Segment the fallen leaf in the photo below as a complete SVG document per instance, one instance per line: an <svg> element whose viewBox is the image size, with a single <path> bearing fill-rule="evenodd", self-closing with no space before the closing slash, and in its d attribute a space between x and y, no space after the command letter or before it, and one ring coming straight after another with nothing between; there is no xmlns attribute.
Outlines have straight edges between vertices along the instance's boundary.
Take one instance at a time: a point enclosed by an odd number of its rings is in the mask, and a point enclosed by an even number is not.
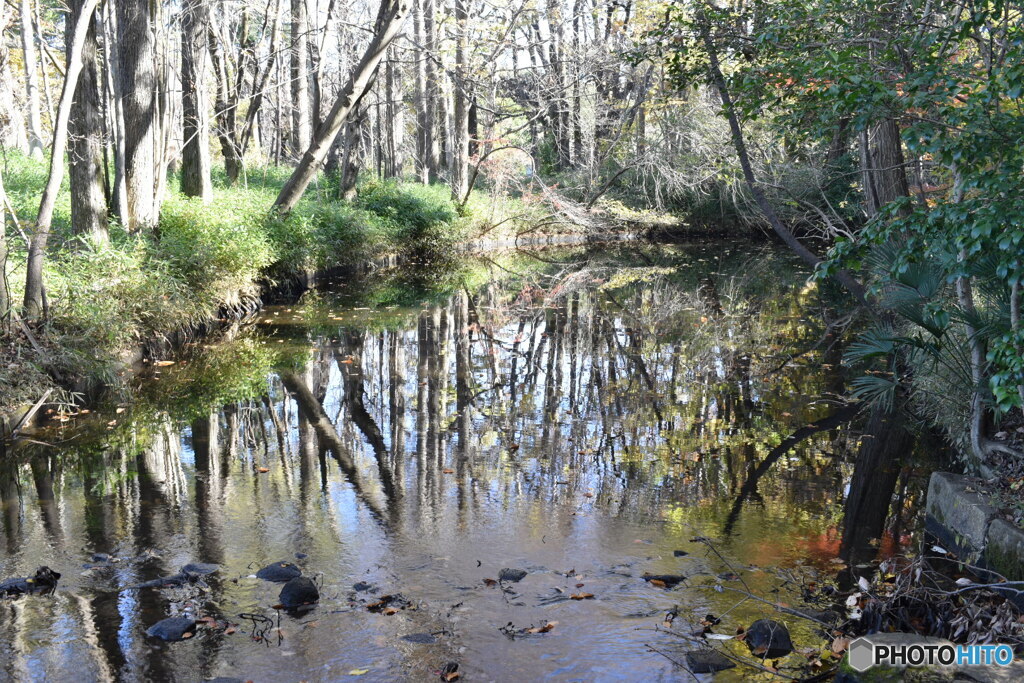
<svg viewBox="0 0 1024 683"><path fill-rule="evenodd" d="M581 593L573 594L569 597L574 600L578 600L591 599L595 597L594 595L590 593L583 592Z"/></svg>
<svg viewBox="0 0 1024 683"><path fill-rule="evenodd" d="M441 471L445 474L453 474L454 472L454 470L449 468L446 468Z"/></svg>
<svg viewBox="0 0 1024 683"><path fill-rule="evenodd" d="M489 587L493 587L497 585L498 582L494 579L490 578L484 578L483 581L484 584Z"/></svg>
<svg viewBox="0 0 1024 683"><path fill-rule="evenodd" d="M544 625L539 627L534 627L527 629L527 633L535 634L536 633L545 633L550 631L557 625L558 621L551 621L553 622L548 622Z"/></svg>
<svg viewBox="0 0 1024 683"><path fill-rule="evenodd" d="M397 613L400 611L396 608L392 607L388 607L383 610L383 614L386 615L392 615Z"/></svg>
<svg viewBox="0 0 1024 683"><path fill-rule="evenodd" d="M831 649L834 654L839 655L843 653L848 649L851 639L847 637L836 637L831 644Z"/></svg>
<svg viewBox="0 0 1024 683"><path fill-rule="evenodd" d="M259 467L258 470L259 473L267 473L270 471L269 468L265 467Z"/></svg>
<svg viewBox="0 0 1024 683"><path fill-rule="evenodd" d="M870 588L870 584L867 579L863 577L858 577L858 584L862 591L867 592Z"/></svg>
<svg viewBox="0 0 1024 683"><path fill-rule="evenodd" d="M186 639L190 638L194 636L194 632L187 632L182 634L182 639Z"/></svg>
<svg viewBox="0 0 1024 683"><path fill-rule="evenodd" d="M652 579L648 582L652 585L663 588L667 588L667 584L663 581L659 579Z"/></svg>
<svg viewBox="0 0 1024 683"><path fill-rule="evenodd" d="M153 361L153 365L156 366L161 367L174 365L175 363L174 361L162 360Z"/></svg>
<svg viewBox="0 0 1024 683"><path fill-rule="evenodd" d="M347 675L352 676L360 676L364 675L370 671L369 669L351 669Z"/></svg>

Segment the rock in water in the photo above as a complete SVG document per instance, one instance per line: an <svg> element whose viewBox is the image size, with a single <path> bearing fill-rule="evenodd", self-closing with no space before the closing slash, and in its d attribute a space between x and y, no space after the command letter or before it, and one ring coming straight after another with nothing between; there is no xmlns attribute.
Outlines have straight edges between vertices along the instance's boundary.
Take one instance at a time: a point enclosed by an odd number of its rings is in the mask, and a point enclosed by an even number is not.
<svg viewBox="0 0 1024 683"><path fill-rule="evenodd" d="M685 653L687 666L692 673L711 673L735 667L735 663L717 651L712 649L692 651Z"/></svg>
<svg viewBox="0 0 1024 683"><path fill-rule="evenodd" d="M56 587L61 574L52 570L48 566L39 567L33 577L13 578L0 582L0 596L16 596L24 594L52 592Z"/></svg>
<svg viewBox="0 0 1024 683"><path fill-rule="evenodd" d="M682 582L685 581L686 577L682 575L671 575L667 574L661 575L657 575L648 573L644 573L641 578L645 581L650 582L657 582L655 585L663 584L663 587L673 587Z"/></svg>
<svg viewBox="0 0 1024 683"><path fill-rule="evenodd" d="M282 561L269 564L261 569L256 574L257 578L273 582L287 582L301 576L301 570L294 564L286 561Z"/></svg>
<svg viewBox="0 0 1024 683"><path fill-rule="evenodd" d="M510 582L517 582L523 579L527 575L527 571L521 569L509 568L502 568L499 573L499 581Z"/></svg>
<svg viewBox="0 0 1024 683"><path fill-rule="evenodd" d="M189 563L182 567L182 573L194 575L207 575L219 571L219 565L210 563Z"/></svg>
<svg viewBox="0 0 1024 683"><path fill-rule="evenodd" d="M293 609L318 602L320 596L317 588L313 581L306 577L299 576L288 581L283 587L279 596L280 603L287 609Z"/></svg>
<svg viewBox="0 0 1024 683"><path fill-rule="evenodd" d="M146 634L151 637L159 638L163 640L171 642L180 641L192 636L196 630L196 625L194 620L186 617L171 617L161 620L146 630Z"/></svg>
<svg viewBox="0 0 1024 683"><path fill-rule="evenodd" d="M752 654L760 658L773 659L785 656L793 651L793 647L787 627L779 622L767 619L758 619L745 632L744 640Z"/></svg>

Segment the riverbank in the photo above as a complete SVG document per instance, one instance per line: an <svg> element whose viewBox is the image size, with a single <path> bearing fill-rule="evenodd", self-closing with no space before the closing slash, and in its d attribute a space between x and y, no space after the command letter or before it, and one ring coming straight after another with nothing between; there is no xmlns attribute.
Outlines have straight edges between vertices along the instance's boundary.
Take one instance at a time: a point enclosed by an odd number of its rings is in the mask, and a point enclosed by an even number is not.
<svg viewBox="0 0 1024 683"><path fill-rule="evenodd" d="M544 196L496 196L478 189L463 208L452 203L447 186L372 180L361 181L353 201L342 200L334 183L325 176L286 218L267 213L290 169L279 167L252 170L233 188L221 178L208 205L172 192L163 203L159 226L146 234L129 234L112 222L109 243L92 242L71 234L67 191L62 192L56 213L54 248L46 266L48 315L45 323L29 326L14 320L0 347L0 415L34 402L49 391L48 404L73 405L106 386L116 384L124 367L149 352L201 336L223 324L243 320L256 311L267 294L305 289L321 274L393 257L422 263L443 260L460 251L631 238L672 227L671 217L657 216L649 224L608 209L589 213L586 223L571 222ZM4 176L17 230L8 239L11 252L5 269L14 302L20 301L24 277L25 242L16 235L29 233L46 169L44 164L10 154Z"/></svg>

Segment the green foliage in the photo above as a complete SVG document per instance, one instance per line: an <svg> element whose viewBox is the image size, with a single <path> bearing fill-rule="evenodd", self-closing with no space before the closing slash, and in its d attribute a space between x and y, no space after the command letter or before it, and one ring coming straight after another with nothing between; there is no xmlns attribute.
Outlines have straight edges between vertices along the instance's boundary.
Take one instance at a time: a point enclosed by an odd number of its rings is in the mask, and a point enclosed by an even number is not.
<svg viewBox="0 0 1024 683"><path fill-rule="evenodd" d="M453 228L458 216L454 205L445 186L400 185L393 181L369 181L360 188L354 204L378 218L385 233L392 241L418 249L437 251L450 246L462 236L459 231Z"/></svg>
<svg viewBox="0 0 1024 683"><path fill-rule="evenodd" d="M176 196L167 201L162 210L155 250L180 271L181 275L199 295L213 302L221 302L231 299L239 292L251 292L259 277L276 259L275 247L267 235L265 206L254 206L245 196L235 193L206 205L197 200Z"/></svg>

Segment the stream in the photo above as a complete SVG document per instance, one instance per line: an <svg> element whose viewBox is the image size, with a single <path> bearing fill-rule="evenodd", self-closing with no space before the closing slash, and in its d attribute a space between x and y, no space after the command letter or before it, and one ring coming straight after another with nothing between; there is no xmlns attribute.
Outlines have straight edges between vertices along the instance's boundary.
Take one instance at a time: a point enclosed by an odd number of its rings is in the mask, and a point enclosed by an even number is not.
<svg viewBox="0 0 1024 683"><path fill-rule="evenodd" d="M42 565L63 574L54 593L0 600L0 676L17 681L351 681L436 680L455 663L463 681L693 681L677 664L694 645L663 627L690 634L708 614L720 620L713 632L730 636L762 616L785 622L798 649L779 666L800 666L825 642L813 623L778 613L768 603L797 605L810 584L855 578L857 565L908 546L915 540L924 483L916 467L897 468L877 496L896 502L889 517L874 510L843 516L865 421L828 423L848 382L841 359L850 338L831 327L847 314L841 294L818 282L781 247L719 241L670 245L638 243L507 252L455 259L451 263L385 268L359 278L338 277L294 302L266 307L255 321L133 369L124 392L77 414L53 414L0 461L0 578L30 576ZM319 585L320 602L299 614L275 608L281 586L252 576L271 562L292 562ZM194 637L169 643L146 635L148 627L173 614L203 620ZM170 588L132 586L176 573L187 563L216 563L218 571ZM825 423L780 455L772 449L793 433L823 419ZM716 682L767 676L739 666L715 675ZM687 577L677 586L644 580L644 573ZM749 658L742 642L721 640L714 646ZM518 582L498 580L504 568L527 572Z"/></svg>

